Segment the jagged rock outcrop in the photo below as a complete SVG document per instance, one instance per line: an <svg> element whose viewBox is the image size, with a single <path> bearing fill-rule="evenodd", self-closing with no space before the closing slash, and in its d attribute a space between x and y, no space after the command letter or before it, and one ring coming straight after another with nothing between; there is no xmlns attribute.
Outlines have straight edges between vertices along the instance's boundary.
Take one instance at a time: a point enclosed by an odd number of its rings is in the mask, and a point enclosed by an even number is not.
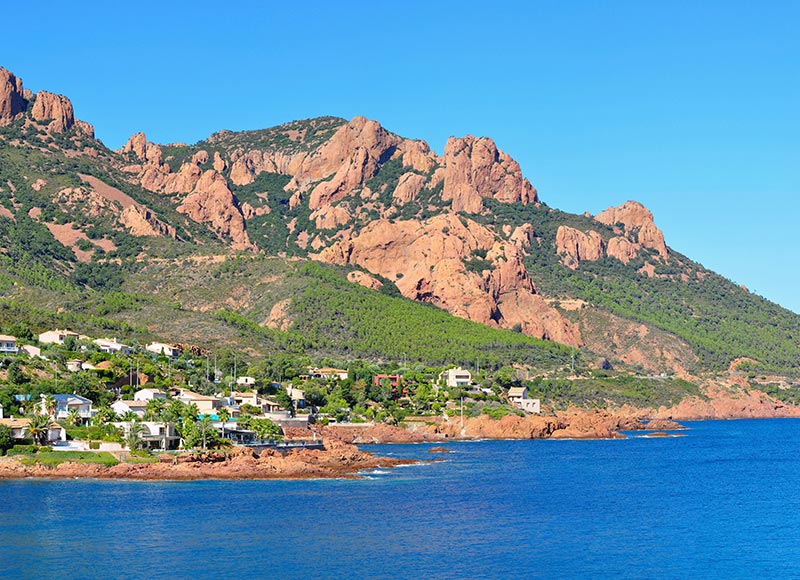
<svg viewBox="0 0 800 580"><path fill-rule="evenodd" d="M0 125L6 125L18 115L24 112L28 102L24 96L22 80L9 71L4 68L0 67Z"/></svg>
<svg viewBox="0 0 800 580"><path fill-rule="evenodd" d="M218 234L231 240L231 244L234 249L254 249L245 230L245 221L232 193L228 187L224 178L214 170L205 171L196 184L192 193L187 196L176 210L187 215L195 221L209 224Z"/></svg>
<svg viewBox="0 0 800 580"><path fill-rule="evenodd" d="M378 290L383 287L383 283L374 277L361 271L355 270L348 273L347 278L349 281L374 290Z"/></svg>
<svg viewBox="0 0 800 580"><path fill-rule="evenodd" d="M395 189L392 195L398 204L403 205L415 199L424 186L426 181L425 177L416 173L408 172L401 176Z"/></svg>
<svg viewBox="0 0 800 580"><path fill-rule="evenodd" d="M288 187L292 189L305 190L310 184L335 175L334 180L342 180L352 171L372 177L379 161L383 162L390 157L401 142L401 138L387 131L378 122L361 117L355 117L347 124L339 128L329 140L303 159ZM331 197L335 192L327 189L317 194L317 204L325 197ZM352 168L341 173L344 167ZM349 183L355 183L351 176ZM310 209L315 209L320 205L315 205Z"/></svg>
<svg viewBox="0 0 800 580"><path fill-rule="evenodd" d="M154 214L150 209L137 204L125 208L120 215L120 221L130 232L133 236L164 236L176 238L176 231L174 227L167 225L158 220Z"/></svg>
<svg viewBox="0 0 800 580"><path fill-rule="evenodd" d="M394 281L402 295L415 300L432 303L459 317L494 326L510 327L519 324L526 334L560 341L568 344L581 341L579 335L563 317L539 296L523 265L520 250L513 244L503 244L484 226L451 213L435 216L422 222L411 220L394 221L380 220L373 222L358 233L344 232L342 238L315 256L320 260L341 265L354 264ZM467 270L464 262L484 251L492 267L482 274Z"/></svg>
<svg viewBox="0 0 800 580"><path fill-rule="evenodd" d="M69 99L63 96L45 91L40 91L37 95L31 111L32 118L38 121L50 121L48 128L55 132L64 132L73 126L75 122L73 107Z"/></svg>
<svg viewBox="0 0 800 580"><path fill-rule="evenodd" d="M346 196L353 194L368 179L374 176L378 169L378 159L365 147L358 146L352 153L348 160L340 166L333 179L321 183L314 188L309 197L309 207L312 211L341 199Z"/></svg>
<svg viewBox="0 0 800 580"><path fill-rule="evenodd" d="M140 132L131 136L122 148L117 151L121 154L131 153L144 164L150 164L160 166L163 159L163 155L162 148L158 145L147 141L145 133Z"/></svg>
<svg viewBox="0 0 800 580"><path fill-rule="evenodd" d="M633 201L628 201L618 207L611 207L598 214L594 219L599 222L622 230L628 237L634 236L640 247L655 249L661 257L666 260L669 255L665 242L663 234L655 225L652 213L640 203Z"/></svg>
<svg viewBox="0 0 800 580"><path fill-rule="evenodd" d="M605 244L600 234L592 230L584 232L571 227L562 225L558 227L556 238L556 253L562 256L562 262L565 266L576 270L581 260L595 261L599 259L603 256Z"/></svg>
<svg viewBox="0 0 800 580"><path fill-rule="evenodd" d="M627 237L618 236L610 238L607 244L606 251L607 255L615 258L626 264L635 257L637 257L640 246L632 242Z"/></svg>
<svg viewBox="0 0 800 580"><path fill-rule="evenodd" d="M442 197L443 201L452 201L452 210L479 213L483 206L482 197L491 197L506 203L534 203L538 201L537 193L528 180L523 177L518 163L507 154L497 149L493 140L484 137L478 138L469 136L462 138L451 137L445 147L443 163L444 167L444 186Z"/></svg>

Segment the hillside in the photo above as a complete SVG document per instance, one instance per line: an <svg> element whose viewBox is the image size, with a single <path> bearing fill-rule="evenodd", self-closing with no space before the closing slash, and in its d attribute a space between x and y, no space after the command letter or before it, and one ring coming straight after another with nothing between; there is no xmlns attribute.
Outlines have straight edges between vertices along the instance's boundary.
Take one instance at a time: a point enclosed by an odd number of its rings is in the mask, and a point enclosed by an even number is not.
<svg viewBox="0 0 800 580"><path fill-rule="evenodd" d="M567 366L575 348L581 367L602 366L691 377L724 370L738 357L754 359L763 371L793 376L800 353L800 317L739 287L669 248L650 211L633 201L593 216L568 214L548 207L514 160L487 137L452 137L439 156L424 142L397 136L370 119L322 117L255 131L221 131L193 145L150 143L144 134L136 134L117 152L96 141L91 125L76 119L68 98L43 91L34 96L10 71L0 71L0 284L5 300L0 325L26 323L36 328L73 321L100 329L120 329L137 336L224 344L243 343L254 353L291 352L377 360L407 358L433 364L479 361L496 368L508 364L553 370Z"/></svg>

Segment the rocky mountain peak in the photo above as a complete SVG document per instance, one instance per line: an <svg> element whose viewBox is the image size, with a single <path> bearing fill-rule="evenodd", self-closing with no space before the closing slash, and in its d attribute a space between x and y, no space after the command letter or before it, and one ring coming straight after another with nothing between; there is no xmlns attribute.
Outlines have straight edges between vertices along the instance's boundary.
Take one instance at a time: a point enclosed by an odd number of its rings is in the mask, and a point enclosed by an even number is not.
<svg viewBox="0 0 800 580"><path fill-rule="evenodd" d="M27 105L27 100L24 95L22 80L6 69L0 66L0 125L8 124L12 120L18 115L24 112Z"/></svg>
<svg viewBox="0 0 800 580"><path fill-rule="evenodd" d="M597 215L594 219L603 224L623 229L620 233L637 236L638 245L656 250L662 258L667 259L669 254L662 231L655 226L653 215L644 205L635 201L628 201L617 207L610 207ZM628 246L624 244L626 253L630 250Z"/></svg>
<svg viewBox="0 0 800 580"><path fill-rule="evenodd" d="M470 135L463 138L451 137L447 142L444 153L444 188L442 196L445 201L452 201L453 211L481 212L483 197L492 197L505 203L521 203L525 204L538 202L537 192L522 174L519 164L507 154L499 150L492 139L484 137L476 138Z"/></svg>

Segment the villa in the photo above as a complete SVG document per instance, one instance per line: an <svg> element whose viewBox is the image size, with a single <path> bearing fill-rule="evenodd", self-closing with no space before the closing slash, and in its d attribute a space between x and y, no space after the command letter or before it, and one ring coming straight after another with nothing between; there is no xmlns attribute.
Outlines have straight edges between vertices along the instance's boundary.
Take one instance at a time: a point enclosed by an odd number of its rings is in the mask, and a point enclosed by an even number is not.
<svg viewBox="0 0 800 580"><path fill-rule="evenodd" d="M472 377L470 371L457 367L440 373L439 378L440 382L449 387L467 387L471 385L472 381Z"/></svg>
<svg viewBox="0 0 800 580"><path fill-rule="evenodd" d="M511 387L508 392L508 398L510 402L518 408L527 413L538 414L540 413L540 399L529 399L527 387Z"/></svg>
<svg viewBox="0 0 800 580"><path fill-rule="evenodd" d="M0 424L10 428L11 432L12 439L25 440L31 438L28 430L31 420L30 418L12 418L0 418ZM62 426L52 420L48 428L48 441L66 441L66 430Z"/></svg>
<svg viewBox="0 0 800 580"><path fill-rule="evenodd" d="M100 351L110 354L120 354L124 355L131 354L135 351L133 348L127 345L117 342L116 338L112 339L104 338L94 339L93 343L97 345Z"/></svg>
<svg viewBox="0 0 800 580"><path fill-rule="evenodd" d="M93 417L95 413L92 408L92 402L91 400L75 394L53 394L52 396L55 402L55 406L53 416L55 420L64 420L69 418L71 411L76 411L81 420L84 424L88 424L89 420ZM46 395L41 395L41 400L39 404L42 413L48 413L49 411L45 406L45 399Z"/></svg>
<svg viewBox="0 0 800 580"><path fill-rule="evenodd" d="M0 354L17 354L18 352L17 344L16 343L17 341L16 337L8 335L0 335Z"/></svg>

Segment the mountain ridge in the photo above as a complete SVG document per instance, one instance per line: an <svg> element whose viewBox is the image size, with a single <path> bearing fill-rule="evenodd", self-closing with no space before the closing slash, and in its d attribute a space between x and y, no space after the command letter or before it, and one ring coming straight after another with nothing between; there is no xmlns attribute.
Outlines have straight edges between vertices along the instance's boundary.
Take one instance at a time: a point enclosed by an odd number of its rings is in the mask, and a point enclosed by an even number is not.
<svg viewBox="0 0 800 580"><path fill-rule="evenodd" d="M7 221L27 220L44 240L46 232L69 253L65 254L48 239L40 244L59 269L90 288L117 264L136 269L136 262L161 255L243 252L292 259L313 259L346 268L348 279L374 289L389 283L408 299L433 304L459 317L584 349L619 365L690 376L704 370L723 369L735 358L746 356L788 372L800 347L798 316L750 294L669 248L648 209L633 200L593 216L568 214L548 207L514 160L487 137L451 137L440 156L423 141L404 138L365 118L318 117L255 131L219 131L192 145L150 143L142 132L134 134L118 151L111 151L94 139L92 126L75 118L68 98L48 93L31 94L13 74L0 68L0 120L3 149L2 214Z"/></svg>

